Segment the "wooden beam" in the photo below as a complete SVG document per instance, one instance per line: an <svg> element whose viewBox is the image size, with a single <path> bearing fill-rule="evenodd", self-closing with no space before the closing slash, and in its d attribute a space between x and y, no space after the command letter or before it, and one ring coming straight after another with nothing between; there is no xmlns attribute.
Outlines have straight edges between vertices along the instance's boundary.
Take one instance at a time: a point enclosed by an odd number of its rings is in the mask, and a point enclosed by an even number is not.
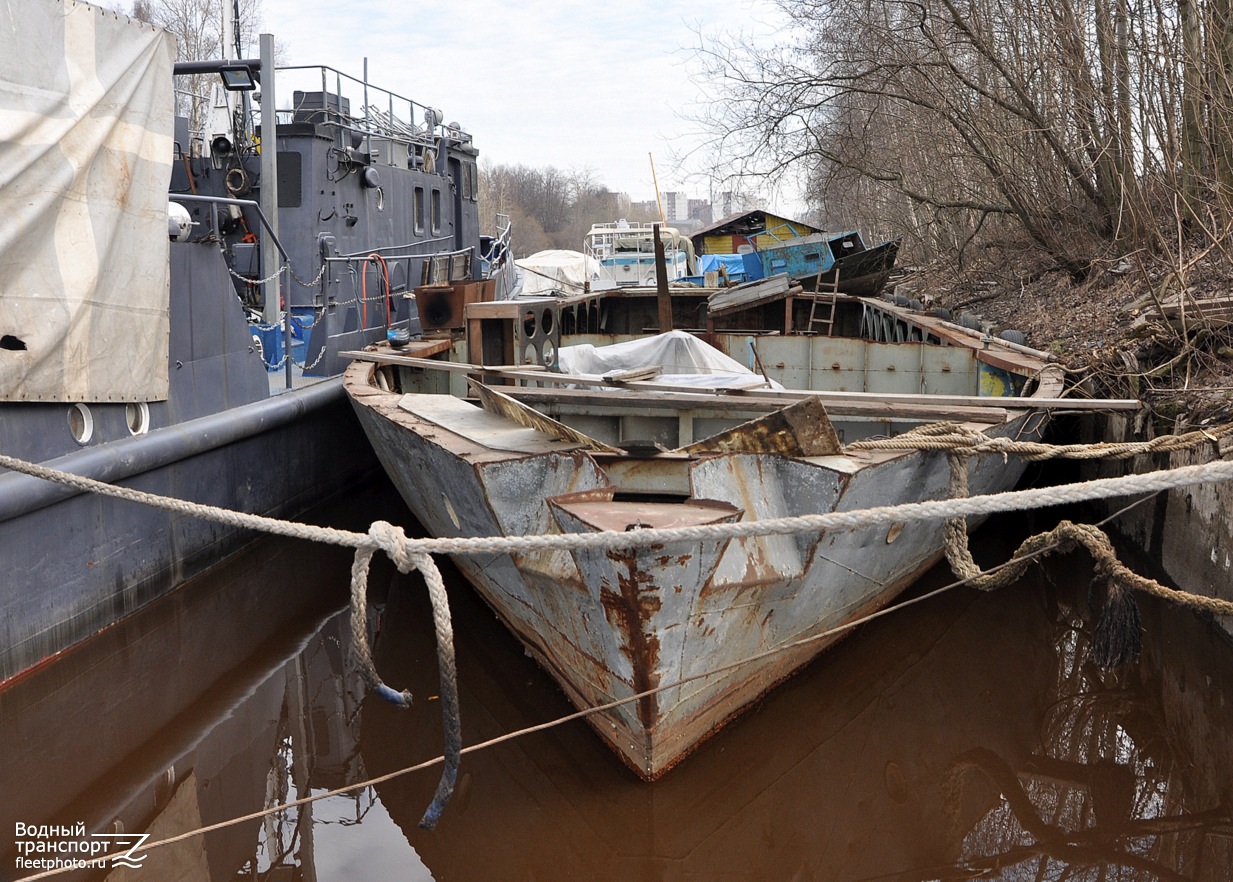
<svg viewBox="0 0 1233 882"><path fill-rule="evenodd" d="M563 408L584 408L600 415L619 415L630 410L646 413L690 410L717 412L737 418L744 413L756 414L781 410L796 402L783 399L758 396L717 396L704 394L664 393L651 397L634 390L613 390L602 392L574 389L520 388L503 390L509 397L552 412L552 405L559 405ZM1006 408L994 406L964 406L899 403L893 404L866 402L823 402L824 410L832 417L858 417L876 420L953 421L995 424L1005 422L1011 414Z"/></svg>
<svg viewBox="0 0 1233 882"><path fill-rule="evenodd" d="M660 224L654 224L652 228L655 265L658 317L659 321L659 329L661 333L673 330L672 305L671 297L669 293L664 246L660 236Z"/></svg>

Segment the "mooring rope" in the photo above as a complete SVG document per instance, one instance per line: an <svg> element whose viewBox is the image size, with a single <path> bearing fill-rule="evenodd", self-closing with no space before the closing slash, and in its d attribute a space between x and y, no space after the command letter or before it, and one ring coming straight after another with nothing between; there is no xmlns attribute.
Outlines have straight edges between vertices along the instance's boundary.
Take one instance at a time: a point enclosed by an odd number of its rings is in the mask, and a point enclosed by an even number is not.
<svg viewBox="0 0 1233 882"><path fill-rule="evenodd" d="M378 520L370 528L369 534L404 575L416 569L423 575L431 601L438 654L440 690L445 736L445 766L432 802L421 818L420 826L425 829L434 829L454 789L460 761L461 727L452 623L447 593L442 577L432 558L426 553L407 553L405 546L406 536L400 528ZM353 636L362 632L363 639L355 642L364 652L360 667L365 678L376 682L384 697L406 708L412 700L409 692L396 693L380 680L368 651L365 621L367 572L373 549L357 549L353 569L351 614Z"/></svg>
<svg viewBox="0 0 1233 882"><path fill-rule="evenodd" d="M1181 605L1215 614L1233 614L1233 603L1173 589L1133 572L1121 562L1107 534L1097 527L1064 520L1052 529L1027 538L1014 553L1007 565L994 572L983 572L971 556L965 520L960 517L945 520L943 541L944 551L952 571L968 585L982 591L991 591L1015 583L1038 554L1049 552L1067 553L1079 544L1093 557L1097 578L1106 585L1104 612L1093 633L1093 657L1100 667L1112 668L1137 658L1142 647L1138 610L1127 586ZM949 451L951 497L960 498L968 494L968 458L958 451Z"/></svg>
<svg viewBox="0 0 1233 882"><path fill-rule="evenodd" d="M744 538L818 531L868 528L892 523L988 515L1078 503L1233 480L1233 461L1222 461L1069 484L952 499L929 500L850 511L839 511L742 522L604 533L568 533L507 537L404 538L406 553L478 555L547 550L642 548L673 541L698 541L717 538ZM276 535L355 548L377 548L377 543L368 534L293 522L155 495L44 467L0 454L0 467L73 487L241 528L257 530Z"/></svg>
<svg viewBox="0 0 1233 882"><path fill-rule="evenodd" d="M984 453L1008 455L1013 454L1027 461L1039 461L1061 458L1081 460L1110 459L1123 459L1146 454L1173 452L1204 446L1218 445L1223 438L1233 436L1233 423L1210 429L1201 429L1178 435L1163 435L1144 442L1100 442L1092 444L1053 445L1042 442L1020 441L1005 437L989 437L982 432L956 423L939 422L916 427L890 438L865 439L845 444L845 450L920 450L961 451L971 455Z"/></svg>
<svg viewBox="0 0 1233 882"><path fill-rule="evenodd" d="M582 709L558 718L497 736L458 750L459 756L487 749L523 737L540 732L641 700L662 691L679 687L694 681L726 672L776 654L789 651L858 627L906 608L931 599L954 588L968 584L970 580L961 577L957 581L813 635L778 646L705 672L691 675L600 705ZM448 753L411 766L331 790L316 793L244 815L190 830L156 841L142 844L146 851L170 845L217 830L223 829L328 798L344 795L416 772L425 770L440 763L447 765L450 761ZM1170 482L1167 486L1153 486L1147 489L1151 492L1199 483L1213 483L1233 480L1233 469L1211 469L1217 462L1200 467L1189 467L1172 471L1188 473L1184 478ZM1041 538L1048 534L1040 534L1025 542L1006 563L992 567L984 575L1013 567L1023 568L1038 556L1059 549L1046 544L1041 548L1029 551L1023 550L1030 544L1044 544ZM1158 595L1170 600L1177 600L1174 594L1184 596L1188 601L1201 600L1208 603L1210 611L1225 615L1233 614L1233 604L1211 598L1202 598L1164 588L1167 593ZM1086 486L1099 485L1095 493L1086 498L1093 499L1129 495L1137 491L1107 492L1114 486L1125 486L1124 478L1087 482ZM63 867L20 878L17 882L34 882L71 871L72 867ZM1164 587L1130 572L1136 587L1154 594ZM374 540L373 549L379 545L383 547L390 536L398 537L398 529L388 532L381 527L370 531L370 535L381 538ZM0 464L11 468L10 463L22 466L18 471L34 470L43 471L40 467L0 454ZM331 536L344 535L346 531L337 531L330 528L310 528L314 530L325 530ZM394 542L405 550L411 540ZM619 534L627 539L645 531ZM1103 536L1103 532L1096 526L1080 525L1091 529ZM893 512L897 507L885 507L883 511ZM345 534L360 539L364 534ZM77 477L58 472L67 479ZM366 579L367 569L366 563L362 568ZM368 642L365 631L364 646ZM353 578L357 570L353 566ZM100 856L105 859L111 854Z"/></svg>

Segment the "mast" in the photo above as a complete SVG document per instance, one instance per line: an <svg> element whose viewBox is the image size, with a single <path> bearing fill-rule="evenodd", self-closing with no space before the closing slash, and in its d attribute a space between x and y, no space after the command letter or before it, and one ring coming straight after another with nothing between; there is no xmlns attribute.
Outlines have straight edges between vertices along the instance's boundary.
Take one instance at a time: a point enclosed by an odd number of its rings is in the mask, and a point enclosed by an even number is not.
<svg viewBox="0 0 1233 882"><path fill-rule="evenodd" d="M666 226L667 221L663 206L662 199L659 188L653 160L653 154L649 152L648 155L650 161L657 204L658 205L661 221Z"/></svg>

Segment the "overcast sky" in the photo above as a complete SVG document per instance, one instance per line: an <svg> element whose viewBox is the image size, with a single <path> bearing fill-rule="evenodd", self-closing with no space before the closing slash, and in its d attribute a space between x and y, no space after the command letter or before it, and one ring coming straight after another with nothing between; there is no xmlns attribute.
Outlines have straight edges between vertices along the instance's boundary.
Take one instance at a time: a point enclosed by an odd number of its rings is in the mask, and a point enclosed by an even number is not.
<svg viewBox="0 0 1233 882"><path fill-rule="evenodd" d="M456 121L473 136L484 163L556 167L563 170L590 168L601 183L638 201L654 197L649 155L653 155L661 190L683 190L696 199L708 197L706 182L689 180L672 160L698 145L697 125L686 117L696 111L698 90L689 77L698 66L694 53L699 33L744 32L769 43L781 18L772 0L729 0L707 3L655 0L584 2L465 0L428 4L379 0L261 0L265 29L286 47L289 64L323 64L360 77L367 56L370 82L425 104L442 109L447 122ZM285 107L288 97L280 94L278 104Z"/></svg>

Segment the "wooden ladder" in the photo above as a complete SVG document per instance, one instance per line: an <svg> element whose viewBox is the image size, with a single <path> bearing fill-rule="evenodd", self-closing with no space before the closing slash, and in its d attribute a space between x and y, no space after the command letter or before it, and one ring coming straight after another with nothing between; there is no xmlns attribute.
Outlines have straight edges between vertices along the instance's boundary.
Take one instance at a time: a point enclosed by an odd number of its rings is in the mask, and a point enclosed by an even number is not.
<svg viewBox="0 0 1233 882"><path fill-rule="evenodd" d="M821 333L821 329L824 325L826 336L832 336L835 319L836 303L839 291L839 270L836 269L830 293L825 296L820 289L822 271L819 271L811 301L807 331L813 333ZM820 313L818 307L819 301L824 297L829 305L824 314Z"/></svg>

